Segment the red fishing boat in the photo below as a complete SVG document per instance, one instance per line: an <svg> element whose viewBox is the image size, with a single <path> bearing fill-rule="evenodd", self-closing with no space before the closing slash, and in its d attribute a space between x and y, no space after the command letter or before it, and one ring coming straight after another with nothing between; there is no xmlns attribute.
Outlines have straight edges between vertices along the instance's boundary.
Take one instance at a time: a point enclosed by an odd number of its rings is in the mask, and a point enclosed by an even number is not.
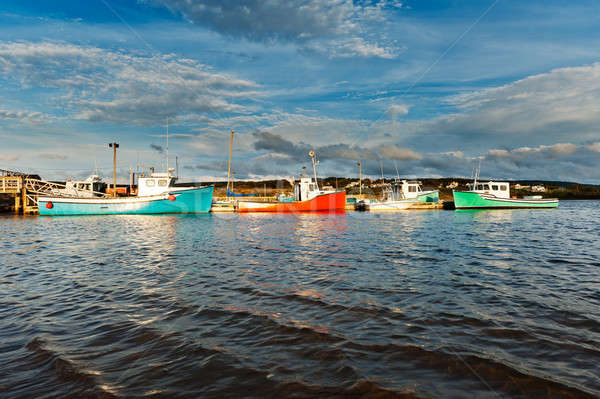
<svg viewBox="0 0 600 399"><path fill-rule="evenodd" d="M237 201L237 212L298 212L329 211L341 211L345 210L346 195L345 191L323 190L319 188L316 172L316 164L313 150L308 154L311 156L313 165L314 177L302 177L294 182L294 197L292 200L273 202Z"/></svg>

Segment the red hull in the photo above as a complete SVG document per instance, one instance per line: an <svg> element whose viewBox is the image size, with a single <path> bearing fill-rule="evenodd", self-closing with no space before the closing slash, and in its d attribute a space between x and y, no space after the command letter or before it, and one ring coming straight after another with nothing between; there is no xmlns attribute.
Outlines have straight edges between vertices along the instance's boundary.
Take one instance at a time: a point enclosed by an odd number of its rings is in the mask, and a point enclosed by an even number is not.
<svg viewBox="0 0 600 399"><path fill-rule="evenodd" d="M324 194L307 201L284 202L268 203L250 202L242 201L238 202L237 211L240 212L302 212L325 211L337 211L345 209L346 195L344 191L327 194Z"/></svg>

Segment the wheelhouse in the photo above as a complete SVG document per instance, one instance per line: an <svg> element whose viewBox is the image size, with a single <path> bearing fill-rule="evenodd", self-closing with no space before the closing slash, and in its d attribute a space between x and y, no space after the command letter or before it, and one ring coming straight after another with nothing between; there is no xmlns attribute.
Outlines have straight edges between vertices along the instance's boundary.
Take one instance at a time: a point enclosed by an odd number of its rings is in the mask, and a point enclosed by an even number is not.
<svg viewBox="0 0 600 399"><path fill-rule="evenodd" d="M509 182L498 182L490 181L488 182L480 182L468 184L469 191L479 193L490 194L500 198L510 198Z"/></svg>

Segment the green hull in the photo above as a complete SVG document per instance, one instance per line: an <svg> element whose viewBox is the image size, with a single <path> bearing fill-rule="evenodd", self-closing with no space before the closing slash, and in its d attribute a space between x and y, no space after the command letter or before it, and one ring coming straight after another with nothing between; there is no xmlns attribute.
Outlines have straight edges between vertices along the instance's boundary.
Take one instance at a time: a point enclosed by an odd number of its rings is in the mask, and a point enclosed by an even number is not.
<svg viewBox="0 0 600 399"><path fill-rule="evenodd" d="M530 200L522 199L500 198L490 198L486 195L472 192L453 191L454 203L456 209L500 209L523 208L554 208L558 207L558 199L550 199Z"/></svg>
<svg viewBox="0 0 600 399"><path fill-rule="evenodd" d="M435 191L427 192L420 195L418 195L417 199L419 202L428 203L437 203L439 200L439 192L440 191L436 190Z"/></svg>

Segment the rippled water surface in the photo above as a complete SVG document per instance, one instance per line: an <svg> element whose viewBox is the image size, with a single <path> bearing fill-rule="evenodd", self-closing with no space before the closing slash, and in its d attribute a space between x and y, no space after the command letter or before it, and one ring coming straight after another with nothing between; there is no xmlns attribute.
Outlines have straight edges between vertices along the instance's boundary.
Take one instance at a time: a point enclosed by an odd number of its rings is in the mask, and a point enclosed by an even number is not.
<svg viewBox="0 0 600 399"><path fill-rule="evenodd" d="M459 211L277 215L220 215L69 217L0 217L0 398L91 398L302 397L505 398L576 398L600 397L600 201L563 202L558 210Z"/></svg>

